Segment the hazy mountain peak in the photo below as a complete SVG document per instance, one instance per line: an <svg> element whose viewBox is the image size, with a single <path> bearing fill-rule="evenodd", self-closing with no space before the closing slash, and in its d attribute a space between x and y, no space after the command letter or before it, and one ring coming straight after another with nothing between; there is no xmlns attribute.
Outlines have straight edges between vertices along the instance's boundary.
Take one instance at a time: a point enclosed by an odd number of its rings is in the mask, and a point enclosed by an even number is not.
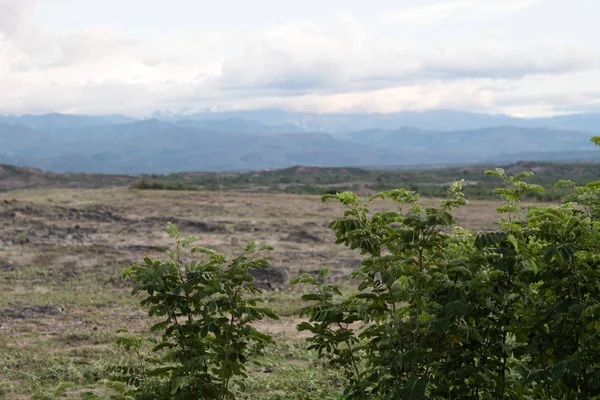
<svg viewBox="0 0 600 400"><path fill-rule="evenodd" d="M597 127L595 115L570 116L566 118L525 119L441 110L433 112L386 114L313 114L258 110L241 112L209 113L188 116L188 119L152 118L138 120L121 116L79 116L56 114L0 117L0 162L38 167L57 172L99 172L124 173L226 170L245 170L286 167L292 165L337 166L389 166L439 164L465 164L528 160L568 160L600 158L600 152L588 142ZM589 131L581 130L580 126L589 127Z"/></svg>

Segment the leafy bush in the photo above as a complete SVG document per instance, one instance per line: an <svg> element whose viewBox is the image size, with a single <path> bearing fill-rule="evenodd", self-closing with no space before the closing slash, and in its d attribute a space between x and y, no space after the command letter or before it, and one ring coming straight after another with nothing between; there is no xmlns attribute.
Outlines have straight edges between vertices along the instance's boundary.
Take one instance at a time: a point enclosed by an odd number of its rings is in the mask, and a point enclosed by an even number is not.
<svg viewBox="0 0 600 400"><path fill-rule="evenodd" d="M176 239L176 249L168 252L170 258L165 261L146 258L143 265L136 265L124 270L124 276L132 278L135 284L132 294L145 293L145 297L140 304L149 308L149 316L163 319L152 327L152 331L161 333L161 339L143 338L126 333L118 339L118 344L127 350L135 352L135 356L127 365L114 366L109 369L110 377L105 384L121 394L114 398L154 399L234 399L232 379L246 377L246 364L256 346L262 346L273 342L271 336L260 332L252 326L253 322L267 317L275 319L279 318L269 309L258 306L262 301L260 289L254 285L251 270L268 268L271 264L260 256L263 252L272 249L268 246L259 247L257 242L250 242L243 254L228 262L225 256L207 248L190 246L198 237L182 238L175 225L168 224L169 234ZM206 255L209 260L184 262L184 251L189 249L190 254L200 253ZM150 355L143 352L144 342L154 345ZM244 390L243 378L234 382L240 390Z"/></svg>
<svg viewBox="0 0 600 400"><path fill-rule="evenodd" d="M348 379L345 397L360 399L600 399L600 226L600 181L579 187L571 182L561 182L556 186L570 186L574 191L558 206L520 206L528 192L542 193L542 187L525 182L532 172L510 177L500 168L486 173L503 180L505 186L494 192L503 199L497 231L476 235L455 225L451 210L466 203L459 183L453 184L438 208L422 208L417 194L403 189L379 193L364 202L352 192L323 196L323 201L335 199L346 208L344 215L329 226L336 232L337 242L365 254L361 268L351 276L358 281L357 293L344 297L337 286L326 283L326 269L317 276L302 275L291 283L309 283L315 289L302 297L311 303L301 310L310 320L297 325L299 330L311 332L308 343L331 365L344 370ZM391 211L370 213L371 203L379 199L393 200L397 207Z"/></svg>
<svg viewBox="0 0 600 400"><path fill-rule="evenodd" d="M312 285L313 290L302 298L310 303L302 309L301 316L309 318L297 328L309 332L308 347L331 366L340 369L348 379L344 396L353 399L600 399L600 180L581 187L570 181L559 181L555 190L571 190L558 206L522 206L526 196L544 196L543 187L526 182L533 174L526 171L510 177L502 168L486 171L486 177L503 180L503 187L494 191L502 199L496 231L476 234L456 226L452 211L467 204L460 181L451 185L438 207L423 208L416 193L405 188L381 192L365 201L352 192L323 195L323 201L336 200L345 208L344 215L331 223L338 243L360 251L363 256L361 268L350 276L358 283L356 293L345 297L337 285L328 283L325 268L316 276L304 274L291 282ZM270 309L259 307L260 290L252 284L251 268L267 268L270 264L259 256L266 248L250 242L244 254L227 263L224 256L206 248L190 247L190 253L206 253L209 261L184 263L181 255L197 238L182 239L174 224L168 230L178 244L167 261L145 259L145 264L134 266L124 272L135 281L134 293L147 293L142 305L149 306L149 315L164 318L151 329L162 334L161 341L125 334L117 344L137 354L128 365L113 367L107 384L120 394L116 398L157 399L234 399L233 380L243 392L246 363L252 353L252 346L272 343L272 338L253 329L252 322L266 317L277 318ZM371 213L372 203L381 200L394 202L394 210ZM144 342L153 345L151 354L143 352ZM600 136L591 140L600 146Z"/></svg>
<svg viewBox="0 0 600 400"><path fill-rule="evenodd" d="M200 190L200 188L196 186L186 185L180 182L166 183L155 181L150 182L144 178L130 187L133 189L146 190L170 190L193 191Z"/></svg>
<svg viewBox="0 0 600 400"><path fill-rule="evenodd" d="M145 175L131 187L141 189L222 191L226 190L260 192L260 193L329 194L346 191L370 190L378 192L391 190L403 187L427 197L445 198L447 184L458 179L465 179L463 191L469 199L489 199L498 182L493 177L484 175L484 171L490 167L483 166L422 169L369 169L334 167L330 168L316 167L296 167L266 171L260 171L233 173L182 173ZM551 202L560 200L568 191L551 187L556 182L567 177L580 184L587 182L600 175L600 163L519 162L503 167L512 175L527 170L536 170L535 183L546 186L545 193L532 192L527 195L527 200ZM594 158L592 152L589 157Z"/></svg>

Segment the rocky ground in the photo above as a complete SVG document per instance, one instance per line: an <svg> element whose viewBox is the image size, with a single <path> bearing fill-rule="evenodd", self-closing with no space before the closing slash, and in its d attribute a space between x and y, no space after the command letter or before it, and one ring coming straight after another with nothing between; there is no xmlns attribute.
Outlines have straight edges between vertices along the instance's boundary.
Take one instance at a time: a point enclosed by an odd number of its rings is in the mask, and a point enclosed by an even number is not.
<svg viewBox="0 0 600 400"><path fill-rule="evenodd" d="M119 277L123 268L141 261L145 257L160 258L172 243L166 232L167 221L175 223L185 235L199 235L201 245L232 255L242 250L247 242L254 240L273 245L275 249L270 256L274 268L256 277L273 307L284 316L282 322L265 324L263 328L278 334L295 335L294 316L300 305L298 292L287 285L287 279L300 273L316 271L323 267L331 268L334 278L341 281L360 265L358 254L336 245L334 235L326 226L344 211L334 202L322 204L317 196L277 195L225 192L141 191L124 189L32 189L0 193L0 347L0 395L9 394L15 398L60 381L90 382L107 356L117 328L126 327L135 331L145 331L150 322L130 293L130 284ZM474 229L488 228L495 203L475 202L457 214L460 223Z"/></svg>

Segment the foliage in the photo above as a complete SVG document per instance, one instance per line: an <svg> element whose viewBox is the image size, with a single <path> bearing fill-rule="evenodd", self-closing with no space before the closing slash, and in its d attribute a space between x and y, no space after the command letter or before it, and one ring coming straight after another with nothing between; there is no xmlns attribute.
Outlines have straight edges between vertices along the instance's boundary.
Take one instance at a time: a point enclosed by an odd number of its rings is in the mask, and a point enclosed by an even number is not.
<svg viewBox="0 0 600 400"><path fill-rule="evenodd" d="M156 181L149 182L146 178L144 178L130 187L134 189L147 190L183 190L190 191L199 190L198 186L185 185L180 182L169 183L165 183Z"/></svg>
<svg viewBox="0 0 600 400"><path fill-rule="evenodd" d="M484 175L485 166L474 166L470 167L454 167L427 169L400 169L394 170L322 167L298 167L256 172L232 173L178 173L166 175L147 175L131 187L140 189L187 190L225 190L292 193L297 194L332 194L363 189L373 192L392 190L402 186L427 197L445 198L447 184L458 179L465 179L463 191L469 199L489 199L498 183L493 176ZM529 192L526 199L542 201L555 201L567 194L567 189L549 187L567 176L580 185L600 175L600 163L592 163L520 162L502 167L510 174L516 174L531 169L536 171L535 182L548 188L544 193Z"/></svg>
<svg viewBox="0 0 600 400"><path fill-rule="evenodd" d="M33 395L33 400L51 400L58 399L62 397L66 394L67 390L75 386L71 383L67 382L61 382L53 391L49 392L39 392Z"/></svg>
<svg viewBox="0 0 600 400"><path fill-rule="evenodd" d="M522 206L521 201L530 193L543 193L543 187L525 182L534 174L525 172L512 177L499 168L485 173L505 183L494 192L503 199L497 231L478 234L456 227L450 211L466 203L460 182L451 185L445 198L437 208L423 208L416 193L403 189L382 192L364 201L352 192L323 196L323 201L334 199L345 207L344 215L329 226L336 232L337 242L364 254L361 268L351 276L359 283L355 294L344 297L337 286L326 282L326 269L317 276L302 275L291 282L312 284L313 292L302 297L310 303L300 312L310 320L297 325L300 331L310 331L309 346L333 366L343 369L348 379L345 397L361 399L467 399L600 399L600 181L579 187L572 182L561 182L557 187L570 186L574 191L558 206ZM394 201L396 208L390 211L370 213L371 203L381 199Z"/></svg>
<svg viewBox="0 0 600 400"><path fill-rule="evenodd" d="M148 315L162 319L152 327L152 331L161 333L161 340L138 337L127 332L118 338L117 345L136 354L127 365L114 366L109 369L110 377L106 384L121 394L118 398L154 399L234 399L233 380L241 391L244 387L243 378L247 377L246 364L256 347L273 343L272 337L259 331L251 324L266 317L279 318L269 309L259 305L262 301L260 289L254 285L251 270L268 268L271 264L261 257L264 251L271 250L270 246L259 247L257 242L249 243L243 254L228 262L225 256L207 248L190 246L199 238L195 237L182 238L175 225L169 223L168 232L176 241L176 249L168 252L169 259L165 261L146 258L143 265L136 265L124 270L124 276L132 278L135 283L133 294L146 293L140 304L149 308ZM186 249L191 254L204 254L208 260L184 262ZM143 343L153 344L152 355L144 354Z"/></svg>
<svg viewBox="0 0 600 400"><path fill-rule="evenodd" d="M338 285L327 282L328 270L323 269L315 277L304 273L290 283L311 285L312 291L301 297L309 303L300 311L306 319L297 329L308 332L308 350L314 350L320 360L345 377L343 397L350 399L600 399L600 181L583 185L570 181L560 181L553 190L567 192L558 206L523 206L523 200L546 193L541 185L528 182L535 174L523 171L513 176L501 168L485 171L486 179L502 180L503 186L493 191L503 201L498 209L497 231L474 233L456 226L452 211L467 204L462 181L451 184L437 207L423 207L417 192L405 189L385 190L365 200L350 191L322 196L323 201L336 200L345 208L343 215L329 225L336 235L336 243L358 250L363 256L361 267L350 276L357 285L356 292L345 296ZM134 266L124 272L135 281L134 293L147 293L142 305L149 307L149 315L163 318L151 330L162 333L161 340L136 336L124 331L117 344L134 355L127 365L112 366L106 385L118 393L115 398L230 399L254 382L246 374L246 364L256 347L274 342L270 336L258 332L251 324L265 317L277 318L270 309L259 307L260 291L252 283L251 269L269 267L260 252L269 249L250 242L244 254L228 263L224 256L206 248L189 246L198 238L182 239L175 225L169 225L169 232L178 242L167 261L145 259L145 264ZM207 254L209 261L184 263L183 250ZM372 212L375 201L393 202L393 210ZM331 393L315 392L318 397L337 397L337 386ZM145 344L153 346L150 352L144 351Z"/></svg>

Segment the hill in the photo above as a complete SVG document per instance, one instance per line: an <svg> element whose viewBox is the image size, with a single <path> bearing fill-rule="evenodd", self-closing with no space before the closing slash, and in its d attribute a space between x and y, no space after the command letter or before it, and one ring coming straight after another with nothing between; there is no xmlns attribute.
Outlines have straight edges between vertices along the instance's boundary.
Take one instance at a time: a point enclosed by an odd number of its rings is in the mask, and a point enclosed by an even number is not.
<svg viewBox="0 0 600 400"><path fill-rule="evenodd" d="M241 173L182 173L163 175L143 175L135 186L146 189L164 189L227 190L276 193L280 192L298 194L318 194L333 193L350 190L363 194L371 194L384 190L407 188L429 197L445 197L448 184L464 178L464 191L469 199L486 199L493 198L493 190L498 187L497 178L484 175L486 170L498 167L498 165L474 165L472 166L420 169L421 168L389 170L357 168L327 168L298 166L282 169ZM529 182L541 184L546 190L546 194L533 196L539 200L555 200L567 194L566 188L558 190L553 187L559 180L570 179L580 185L597 180L600 175L600 163L570 163L520 162L499 166L513 175L530 170L536 174Z"/></svg>
<svg viewBox="0 0 600 400"><path fill-rule="evenodd" d="M403 127L415 127L426 130L439 130L443 131L470 130L499 126L532 127L542 127L556 129L577 130L600 134L600 113L590 113L538 118L519 118L501 114L490 114L448 110L431 110L419 112L402 112L383 114L349 113L327 114L286 112L279 110L251 110L247 111L207 112L193 114L164 116L165 120L177 121L183 119L201 121L225 121L231 119L238 119L257 122L268 125L281 125L294 126L304 131L323 132L338 134L364 130L381 129L394 130Z"/></svg>
<svg viewBox="0 0 600 400"><path fill-rule="evenodd" d="M266 193L320 194L352 190L364 194L371 194L379 191L404 187L430 197L444 197L449 184L455 180L465 179L464 190L469 199L489 199L498 184L497 180L484 174L485 170L495 168L495 165L480 165L446 168L412 169L381 169L297 166L281 169L246 172L187 172L168 174L119 175L71 173L58 174L31 168L0 164L0 191L27 188L94 188L119 186L143 189L222 191ZM570 163L520 162L501 166L512 175L525 171L533 171L536 175L531 179L531 183L539 183L547 189L546 195L537 195L537 200L554 200L565 194L566 190L556 190L553 185L561 179L571 179L580 184L596 180L600 174L600 163Z"/></svg>
<svg viewBox="0 0 600 400"><path fill-rule="evenodd" d="M48 172L38 169L26 167L19 167L12 165L4 164L0 164L0 191L31 188L96 188L114 186L127 186L135 182L137 178L133 176L115 175L87 174L59 174Z"/></svg>
<svg viewBox="0 0 600 400"><path fill-rule="evenodd" d="M406 127L395 129L375 129L333 134L301 131L292 124L266 125L262 123L237 119L164 121L156 119L131 121L125 117L117 116L95 117L50 115L0 118L0 163L29 166L54 172L118 174L167 173L190 171L245 171L269 168L283 168L295 165L356 167L361 166L403 168L416 165L465 165L477 163L499 163L524 160L587 161L600 160L600 151L589 143L591 133L582 131L536 127L503 126L449 131Z"/></svg>
<svg viewBox="0 0 600 400"><path fill-rule="evenodd" d="M417 128L403 128L396 130L371 130L355 132L344 135L348 140L366 145L384 149L397 148L425 160L436 159L446 163L483 162L530 161L589 160L600 159L600 151L589 144L590 133L581 131L544 128L530 128L510 126L500 126L470 130L442 131L425 130Z"/></svg>

